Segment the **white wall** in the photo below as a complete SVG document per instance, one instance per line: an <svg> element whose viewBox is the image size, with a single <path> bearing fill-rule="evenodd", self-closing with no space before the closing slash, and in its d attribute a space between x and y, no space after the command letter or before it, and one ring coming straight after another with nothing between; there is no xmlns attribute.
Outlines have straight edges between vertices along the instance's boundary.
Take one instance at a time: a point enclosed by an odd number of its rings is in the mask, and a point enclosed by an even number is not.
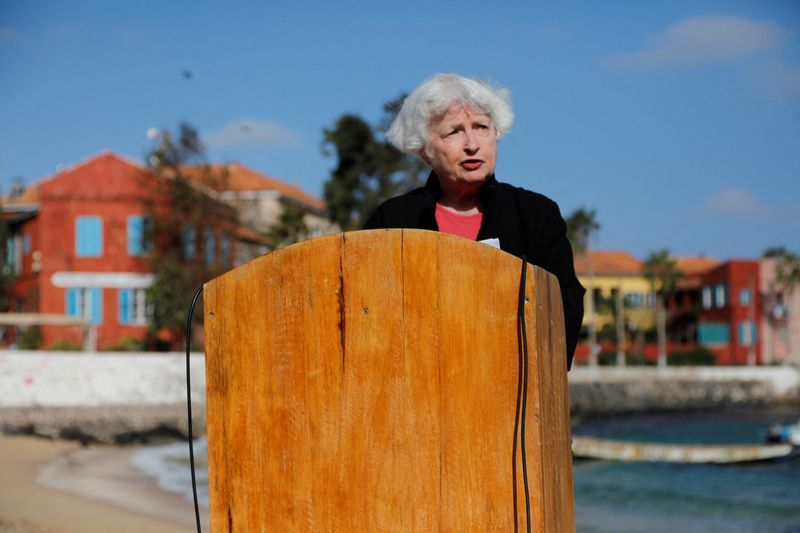
<svg viewBox="0 0 800 533"><path fill-rule="evenodd" d="M72 407L126 405L150 405L186 403L185 353L125 353L0 351L0 407ZM205 401L205 378L204 355L192 354L191 361L192 401Z"/></svg>

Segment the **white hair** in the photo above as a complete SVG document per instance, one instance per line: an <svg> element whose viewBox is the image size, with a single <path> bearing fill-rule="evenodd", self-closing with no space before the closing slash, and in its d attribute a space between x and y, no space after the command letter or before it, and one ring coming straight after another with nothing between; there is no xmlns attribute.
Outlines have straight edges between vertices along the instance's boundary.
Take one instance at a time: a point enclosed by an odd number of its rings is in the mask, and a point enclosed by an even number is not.
<svg viewBox="0 0 800 533"><path fill-rule="evenodd" d="M450 73L440 73L426 80L405 99L399 112L386 134L390 143L403 152L413 155L420 155L424 150L429 140L429 127L431 120L444 114L454 105L460 104L480 112L488 114L495 128L498 139L510 131L514 118L510 100L510 90L497 87L486 81Z"/></svg>

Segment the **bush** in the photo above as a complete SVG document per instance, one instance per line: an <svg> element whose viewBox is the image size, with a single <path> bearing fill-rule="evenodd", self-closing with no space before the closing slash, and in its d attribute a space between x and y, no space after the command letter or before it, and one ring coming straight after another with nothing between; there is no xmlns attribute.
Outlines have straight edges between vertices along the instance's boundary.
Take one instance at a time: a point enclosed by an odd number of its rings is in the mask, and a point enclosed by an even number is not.
<svg viewBox="0 0 800 533"><path fill-rule="evenodd" d="M41 346L42 340L42 328L38 325L34 325L26 328L21 334L19 340L19 348L23 350L37 350Z"/></svg>
<svg viewBox="0 0 800 533"><path fill-rule="evenodd" d="M108 346L107 351L126 352L144 351L145 347L145 342L132 336L127 336Z"/></svg>
<svg viewBox="0 0 800 533"><path fill-rule="evenodd" d="M626 366L641 366L652 365L655 363L647 361L639 354L630 352L625 352L625 362ZM598 355L598 364L604 366L616 366L616 351L601 351Z"/></svg>
<svg viewBox="0 0 800 533"><path fill-rule="evenodd" d="M699 347L694 349L685 351L675 351L668 354L667 364L673 366L712 366L716 364L716 354L703 347Z"/></svg>
<svg viewBox="0 0 800 533"><path fill-rule="evenodd" d="M82 351L82 346L76 343L69 341L57 341L50 346L49 349L55 351Z"/></svg>

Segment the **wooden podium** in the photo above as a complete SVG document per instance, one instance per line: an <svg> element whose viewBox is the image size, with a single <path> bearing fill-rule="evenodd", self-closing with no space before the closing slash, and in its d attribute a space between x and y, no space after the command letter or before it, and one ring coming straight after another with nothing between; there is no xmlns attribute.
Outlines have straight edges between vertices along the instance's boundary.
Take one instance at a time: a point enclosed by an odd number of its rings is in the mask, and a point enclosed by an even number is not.
<svg viewBox="0 0 800 533"><path fill-rule="evenodd" d="M487 245L440 233L417 230L371 230L327 236L280 249L216 278L205 285L206 376L210 514L212 531L406 532L413 531L526 531L526 510L519 441L515 434L520 373L518 314L521 260ZM525 433L533 531L574 531L573 491L563 315L558 281L545 271L528 264L525 312L529 368Z"/></svg>

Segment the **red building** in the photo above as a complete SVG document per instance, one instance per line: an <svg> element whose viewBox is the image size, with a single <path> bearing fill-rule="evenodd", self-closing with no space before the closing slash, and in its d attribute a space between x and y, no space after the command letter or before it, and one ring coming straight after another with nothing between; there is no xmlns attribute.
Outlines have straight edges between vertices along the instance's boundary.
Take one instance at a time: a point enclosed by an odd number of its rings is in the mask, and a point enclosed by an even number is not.
<svg viewBox="0 0 800 533"><path fill-rule="evenodd" d="M147 246L144 240L146 223L146 202L159 202L153 177L138 164L109 152L105 152L39 182L5 204L3 210L10 229L7 252L9 265L16 276L10 306L14 311L84 318L92 324L97 348L106 348L126 338L142 339L147 331L148 311L145 292L154 279L147 262ZM186 228L185 246L194 259L220 263L224 267L231 267L242 238L258 241L257 235L235 225L228 227L204 228ZM42 347L48 347L59 340L80 345L84 343L82 327L42 326Z"/></svg>
<svg viewBox="0 0 800 533"><path fill-rule="evenodd" d="M698 341L716 353L718 364L760 364L762 360L759 326L762 322L762 306L759 288L760 264L759 260L730 260L710 270L701 276L701 297L698 326Z"/></svg>

